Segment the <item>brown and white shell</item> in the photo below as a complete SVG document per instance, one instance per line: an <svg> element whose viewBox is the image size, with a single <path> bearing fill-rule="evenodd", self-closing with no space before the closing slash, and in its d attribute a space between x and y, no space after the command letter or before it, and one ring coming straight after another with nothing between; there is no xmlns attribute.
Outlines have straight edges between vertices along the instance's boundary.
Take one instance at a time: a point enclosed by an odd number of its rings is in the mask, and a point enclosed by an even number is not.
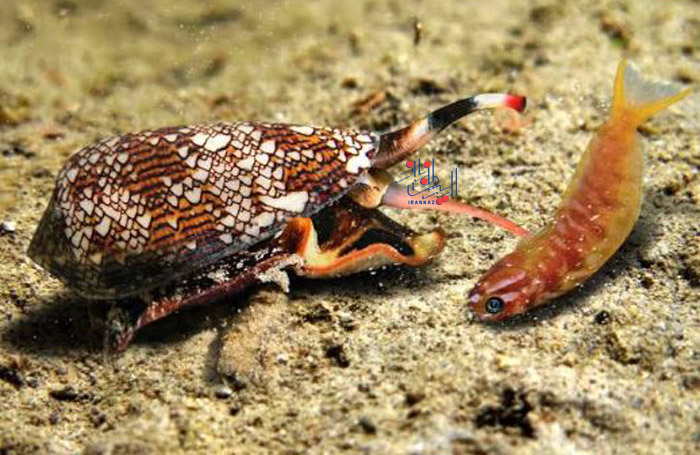
<svg viewBox="0 0 700 455"><path fill-rule="evenodd" d="M266 123L218 123L212 124L158 129L109 138L79 150L68 161L58 175L53 195L30 246L29 256L77 292L89 298L119 298L143 292L218 261L276 234L290 217L309 217L341 196L369 169L378 147L379 137L372 133Z"/></svg>

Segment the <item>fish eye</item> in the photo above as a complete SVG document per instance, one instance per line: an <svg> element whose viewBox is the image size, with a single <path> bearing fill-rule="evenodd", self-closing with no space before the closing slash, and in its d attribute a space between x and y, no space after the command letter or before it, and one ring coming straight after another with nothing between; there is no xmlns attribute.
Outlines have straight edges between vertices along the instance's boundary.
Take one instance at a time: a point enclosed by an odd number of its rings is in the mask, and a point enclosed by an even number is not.
<svg viewBox="0 0 700 455"><path fill-rule="evenodd" d="M485 304L485 308L488 313L493 314L499 313L504 308L504 302L501 298L497 297L490 297Z"/></svg>

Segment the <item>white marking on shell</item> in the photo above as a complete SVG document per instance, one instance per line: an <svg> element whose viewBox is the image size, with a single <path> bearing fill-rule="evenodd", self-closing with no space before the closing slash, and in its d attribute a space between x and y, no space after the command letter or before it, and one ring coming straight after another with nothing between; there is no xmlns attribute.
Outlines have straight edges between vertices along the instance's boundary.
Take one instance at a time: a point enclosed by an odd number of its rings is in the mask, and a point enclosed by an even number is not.
<svg viewBox="0 0 700 455"><path fill-rule="evenodd" d="M93 212L94 208L94 204L91 200L87 199L83 199L79 204L82 209L90 216Z"/></svg>
<svg viewBox="0 0 700 455"><path fill-rule="evenodd" d="M177 153L178 153L179 156L184 159L188 156L189 152L189 148L188 146L184 146L180 148L179 148Z"/></svg>
<svg viewBox="0 0 700 455"><path fill-rule="evenodd" d="M217 134L214 136L209 138L204 146L204 148L210 151L215 152L224 148L229 144L231 140L231 136L224 134Z"/></svg>
<svg viewBox="0 0 700 455"><path fill-rule="evenodd" d="M284 169L282 166L278 166L273 172L272 175L275 180L282 180L282 179L284 175Z"/></svg>
<svg viewBox="0 0 700 455"><path fill-rule="evenodd" d="M186 247L191 250L195 250L197 246L197 244L196 240L189 242L185 244Z"/></svg>
<svg viewBox="0 0 700 455"><path fill-rule="evenodd" d="M314 158L314 153L313 151L309 149L306 149L302 151L302 155L310 159Z"/></svg>
<svg viewBox="0 0 700 455"><path fill-rule="evenodd" d="M250 225L246 227L245 232L250 235L254 238L259 236L260 230L260 226L258 225Z"/></svg>
<svg viewBox="0 0 700 455"><path fill-rule="evenodd" d="M82 254L80 255L82 256L87 252L89 245L89 241L87 237L83 236L83 237L80 244L80 250Z"/></svg>
<svg viewBox="0 0 700 455"><path fill-rule="evenodd" d="M260 202L270 207L276 208L298 213L304 212L303 211L309 198L308 192L302 191L297 192L292 192L286 195L276 198L263 195L258 198Z"/></svg>
<svg viewBox="0 0 700 455"><path fill-rule="evenodd" d="M178 218L176 217L169 217L171 218L167 218L167 222L172 226L174 230L177 230L178 226Z"/></svg>
<svg viewBox="0 0 700 455"><path fill-rule="evenodd" d="M187 191L185 191L184 195L191 204L196 204L200 202L201 198L201 188L197 187L191 190Z"/></svg>
<svg viewBox="0 0 700 455"><path fill-rule="evenodd" d="M307 126L293 126L289 128L291 129L291 130L300 134L308 136L314 134L315 131L314 128Z"/></svg>
<svg viewBox="0 0 700 455"><path fill-rule="evenodd" d="M162 178L163 182L167 187L171 187L172 185L172 180L170 177L166 176L165 176L163 177Z"/></svg>
<svg viewBox="0 0 700 455"><path fill-rule="evenodd" d="M293 152L289 152L287 155L290 159L294 161L298 161L301 159L301 155L297 152L295 151L291 151Z"/></svg>
<svg viewBox="0 0 700 455"><path fill-rule="evenodd" d="M150 212L145 212L144 214L139 217L136 218L136 220L143 228L148 229L152 220Z"/></svg>
<svg viewBox="0 0 700 455"><path fill-rule="evenodd" d="M254 162L254 158L253 156L249 156L243 160L238 161L236 165L240 168L246 170L251 170L253 166Z"/></svg>
<svg viewBox="0 0 700 455"><path fill-rule="evenodd" d="M76 176L77 178L78 169L76 168L71 168L66 172L66 176L71 183L75 182Z"/></svg>
<svg viewBox="0 0 700 455"><path fill-rule="evenodd" d="M80 244L80 241L82 237L82 232L80 231L76 231L78 232L75 232L71 239L71 241L72 245L76 248L79 248Z"/></svg>
<svg viewBox="0 0 700 455"><path fill-rule="evenodd" d="M228 227L233 227L235 224L235 218L233 217L234 216L228 215L222 219L221 222L224 225Z"/></svg>
<svg viewBox="0 0 700 455"><path fill-rule="evenodd" d="M267 154L257 154L255 158L260 164L265 165L269 162L269 155Z"/></svg>
<svg viewBox="0 0 700 455"><path fill-rule="evenodd" d="M196 166L197 160L197 156L194 154L187 158L186 163L188 166L193 168Z"/></svg>
<svg viewBox="0 0 700 455"><path fill-rule="evenodd" d="M119 153L116 158L121 164L125 164L128 161L129 157L127 153Z"/></svg>
<svg viewBox="0 0 700 455"><path fill-rule="evenodd" d="M200 158L197 163L197 167L201 168L205 170L210 170L213 162L213 160L210 156L209 158Z"/></svg>
<svg viewBox="0 0 700 455"><path fill-rule="evenodd" d="M263 212L258 215L252 219L252 223L254 223L262 227L266 227L272 225L275 220L275 215L271 212Z"/></svg>
<svg viewBox="0 0 700 455"><path fill-rule="evenodd" d="M103 237L105 237L109 232L111 226L111 222L110 218L106 217L103 217L99 224L95 226L95 231Z"/></svg>
<svg viewBox="0 0 700 455"><path fill-rule="evenodd" d="M179 198L174 195L170 195L167 197L167 201L174 207L177 208L179 203Z"/></svg>
<svg viewBox="0 0 700 455"><path fill-rule="evenodd" d="M157 146L160 140L160 137L156 136L156 137L151 138L148 142L153 146Z"/></svg>
<svg viewBox="0 0 700 455"><path fill-rule="evenodd" d="M197 133L196 135L192 137L191 141L196 145L198 146L202 146L205 144L209 137L207 134L203 133Z"/></svg>
<svg viewBox="0 0 700 455"><path fill-rule="evenodd" d="M98 265L101 263L102 259L102 253L100 252L96 252L88 256L89 260L95 264Z"/></svg>
<svg viewBox="0 0 700 455"><path fill-rule="evenodd" d="M171 188L171 191L177 196L181 196L183 193L183 184L181 183L176 183L178 184L174 184Z"/></svg>
<svg viewBox="0 0 700 455"><path fill-rule="evenodd" d="M231 234L230 233L226 233L221 235L220 234L219 238L223 243L230 244L233 242L233 238Z"/></svg>
<svg viewBox="0 0 700 455"><path fill-rule="evenodd" d="M165 140L171 143L175 142L177 140L178 136L177 134L171 134L164 136Z"/></svg>
<svg viewBox="0 0 700 455"><path fill-rule="evenodd" d="M213 171L219 174L223 174L226 170L226 166L224 162L222 161L220 162L218 162L215 167L214 165Z"/></svg>
<svg viewBox="0 0 700 455"><path fill-rule="evenodd" d="M348 160L346 166L346 170L350 173L356 174L360 172L361 169L365 169L371 167L371 163L369 159L366 154L367 150L363 147L359 154L354 156ZM371 147L368 149L371 150Z"/></svg>
<svg viewBox="0 0 700 455"><path fill-rule="evenodd" d="M255 183L259 186L266 189L269 189L271 184L271 180L268 178L262 175L261 175L256 178Z"/></svg>
<svg viewBox="0 0 700 455"><path fill-rule="evenodd" d="M239 125L238 125L237 129L247 135L253 132L254 131L254 127L252 125L246 124L241 124Z"/></svg>
<svg viewBox="0 0 700 455"><path fill-rule="evenodd" d="M335 141L333 140L328 140L326 144L329 148L336 149L337 147L337 145Z"/></svg>
<svg viewBox="0 0 700 455"><path fill-rule="evenodd" d="M118 220L120 216L119 212L112 207L113 206L106 205L103 209L106 215L116 221Z"/></svg>
<svg viewBox="0 0 700 455"><path fill-rule="evenodd" d="M202 169L197 169L192 175L192 177L196 180L202 181L202 182L206 181L210 173Z"/></svg>
<svg viewBox="0 0 700 455"><path fill-rule="evenodd" d="M260 145L260 150L266 153L270 154L274 153L276 149L276 145L274 140L267 140Z"/></svg>

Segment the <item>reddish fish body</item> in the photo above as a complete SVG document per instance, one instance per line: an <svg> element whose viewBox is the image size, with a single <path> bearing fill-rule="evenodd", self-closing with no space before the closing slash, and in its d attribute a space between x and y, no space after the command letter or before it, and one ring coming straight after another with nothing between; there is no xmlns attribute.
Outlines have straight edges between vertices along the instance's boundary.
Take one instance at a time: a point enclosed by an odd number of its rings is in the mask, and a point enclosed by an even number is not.
<svg viewBox="0 0 700 455"><path fill-rule="evenodd" d="M498 321L522 313L574 288L596 272L619 248L632 230L638 218L642 195L642 186L645 156L640 138L636 131L637 126L655 113L682 99L689 91L680 92L643 80L636 71L623 62L619 67L610 117L599 130L589 145L551 223L535 234L522 240L513 252L501 259L481 278L469 295L470 305L477 316L483 320Z"/></svg>

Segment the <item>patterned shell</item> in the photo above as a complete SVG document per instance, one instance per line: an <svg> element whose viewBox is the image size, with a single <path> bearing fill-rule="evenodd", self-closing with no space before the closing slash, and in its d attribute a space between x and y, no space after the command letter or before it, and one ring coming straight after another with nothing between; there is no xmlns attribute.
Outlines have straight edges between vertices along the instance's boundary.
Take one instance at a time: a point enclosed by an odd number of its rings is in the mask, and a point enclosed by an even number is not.
<svg viewBox="0 0 700 455"><path fill-rule="evenodd" d="M144 292L216 262L278 233L288 218L310 216L344 194L369 167L377 150L379 138L376 134L326 128L256 123L218 123L214 124L159 129L110 138L82 149L72 156L58 175L53 196L30 246L29 254L38 263L82 295L93 298L119 298Z"/></svg>

